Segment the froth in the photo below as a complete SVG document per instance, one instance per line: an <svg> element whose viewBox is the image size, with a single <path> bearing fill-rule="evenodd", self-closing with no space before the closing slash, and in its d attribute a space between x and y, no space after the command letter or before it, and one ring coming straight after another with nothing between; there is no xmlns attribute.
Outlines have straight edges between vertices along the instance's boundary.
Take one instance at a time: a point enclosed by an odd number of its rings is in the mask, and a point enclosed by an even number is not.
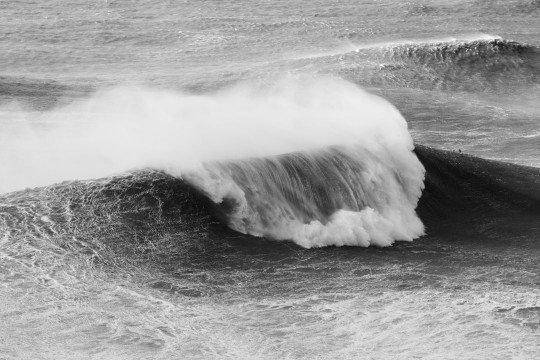
<svg viewBox="0 0 540 360"><path fill-rule="evenodd" d="M216 203L222 204L229 226L239 232L282 240L291 240L306 248L334 245L339 246L388 246L397 240L411 241L424 233L423 224L414 212L423 187L423 168L411 151L404 150L404 157L394 157L393 148L380 148L375 151L367 150L362 145L351 145L346 147L333 147L322 150L280 156L222 163L206 163L202 169L185 173L183 177L204 192Z"/></svg>

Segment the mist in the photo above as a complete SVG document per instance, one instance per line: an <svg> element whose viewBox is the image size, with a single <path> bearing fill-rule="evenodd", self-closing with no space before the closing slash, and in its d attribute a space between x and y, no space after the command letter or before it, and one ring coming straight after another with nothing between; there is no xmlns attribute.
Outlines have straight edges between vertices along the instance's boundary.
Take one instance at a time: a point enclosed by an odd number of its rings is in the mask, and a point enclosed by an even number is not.
<svg viewBox="0 0 540 360"><path fill-rule="evenodd" d="M149 168L164 170L177 176L201 166L203 162L268 156L298 151L307 151L332 145L344 145L359 144L370 149L392 148L398 157L411 151L413 146L406 122L396 109L383 99L367 93L353 84L337 79L281 79L270 86L253 83L245 83L210 94L195 95L184 92L143 87L121 86L101 90L86 98L74 101L68 105L45 112L26 111L15 104L5 105L0 111L3 119L0 124L0 192L8 192L31 187L44 186L64 181L100 178L132 170Z"/></svg>

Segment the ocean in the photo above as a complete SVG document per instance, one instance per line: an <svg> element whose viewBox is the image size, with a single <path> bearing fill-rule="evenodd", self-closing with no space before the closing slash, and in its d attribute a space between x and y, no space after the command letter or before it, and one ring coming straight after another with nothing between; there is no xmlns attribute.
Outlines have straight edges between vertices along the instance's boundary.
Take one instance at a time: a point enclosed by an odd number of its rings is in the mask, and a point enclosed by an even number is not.
<svg viewBox="0 0 540 360"><path fill-rule="evenodd" d="M0 2L0 278L0 359L533 359L540 358L540 2L536 0L393 0L292 1L25 0Z"/></svg>

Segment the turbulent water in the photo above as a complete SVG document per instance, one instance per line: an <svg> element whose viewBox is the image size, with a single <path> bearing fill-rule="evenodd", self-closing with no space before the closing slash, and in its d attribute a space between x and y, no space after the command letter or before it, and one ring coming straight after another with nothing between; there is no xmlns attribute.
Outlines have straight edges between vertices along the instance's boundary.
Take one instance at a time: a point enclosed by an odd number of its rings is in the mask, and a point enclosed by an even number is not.
<svg viewBox="0 0 540 360"><path fill-rule="evenodd" d="M540 357L540 2L534 0L494 1L229 1L81 1L0 1L0 328L0 359L374 359L417 358L532 359Z"/></svg>

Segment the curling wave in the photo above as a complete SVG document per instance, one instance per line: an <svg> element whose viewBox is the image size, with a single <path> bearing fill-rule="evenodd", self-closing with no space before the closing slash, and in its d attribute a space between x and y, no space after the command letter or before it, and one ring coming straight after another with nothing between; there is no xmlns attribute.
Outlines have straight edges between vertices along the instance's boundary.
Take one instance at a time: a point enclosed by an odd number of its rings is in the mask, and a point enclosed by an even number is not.
<svg viewBox="0 0 540 360"><path fill-rule="evenodd" d="M186 179L218 203L228 225L239 232L276 239L289 239L306 248L331 245L378 246L389 246L396 240L411 240L423 234L423 225L416 215L415 208L421 193L423 169L409 151L398 155L390 147L372 151L360 146L348 147L336 147L305 153L294 153L270 158L254 159L223 163L205 164L202 170L185 175Z"/></svg>
<svg viewBox="0 0 540 360"><path fill-rule="evenodd" d="M412 151L413 145L405 120L391 104L348 83L337 79L288 79L269 87L250 84L209 95L195 95L143 89L112 89L58 110L42 114L16 113L21 120L10 124L0 136L0 168L7 170L0 187L4 192L27 186L41 186L64 180L97 178L136 169L150 168L163 171L188 182L217 204L227 224L234 230L252 235L291 240L306 248L332 245L387 246L398 240L411 240L423 234L423 226L414 211L423 186L424 169Z"/></svg>
<svg viewBox="0 0 540 360"><path fill-rule="evenodd" d="M523 86L527 84L538 84L540 80L540 51L537 47L499 38L468 41L460 41L398 46L385 51L385 56L397 63L406 64L422 69L416 76L421 82L422 73L425 80L430 81L441 89L466 90L494 90L511 86Z"/></svg>

